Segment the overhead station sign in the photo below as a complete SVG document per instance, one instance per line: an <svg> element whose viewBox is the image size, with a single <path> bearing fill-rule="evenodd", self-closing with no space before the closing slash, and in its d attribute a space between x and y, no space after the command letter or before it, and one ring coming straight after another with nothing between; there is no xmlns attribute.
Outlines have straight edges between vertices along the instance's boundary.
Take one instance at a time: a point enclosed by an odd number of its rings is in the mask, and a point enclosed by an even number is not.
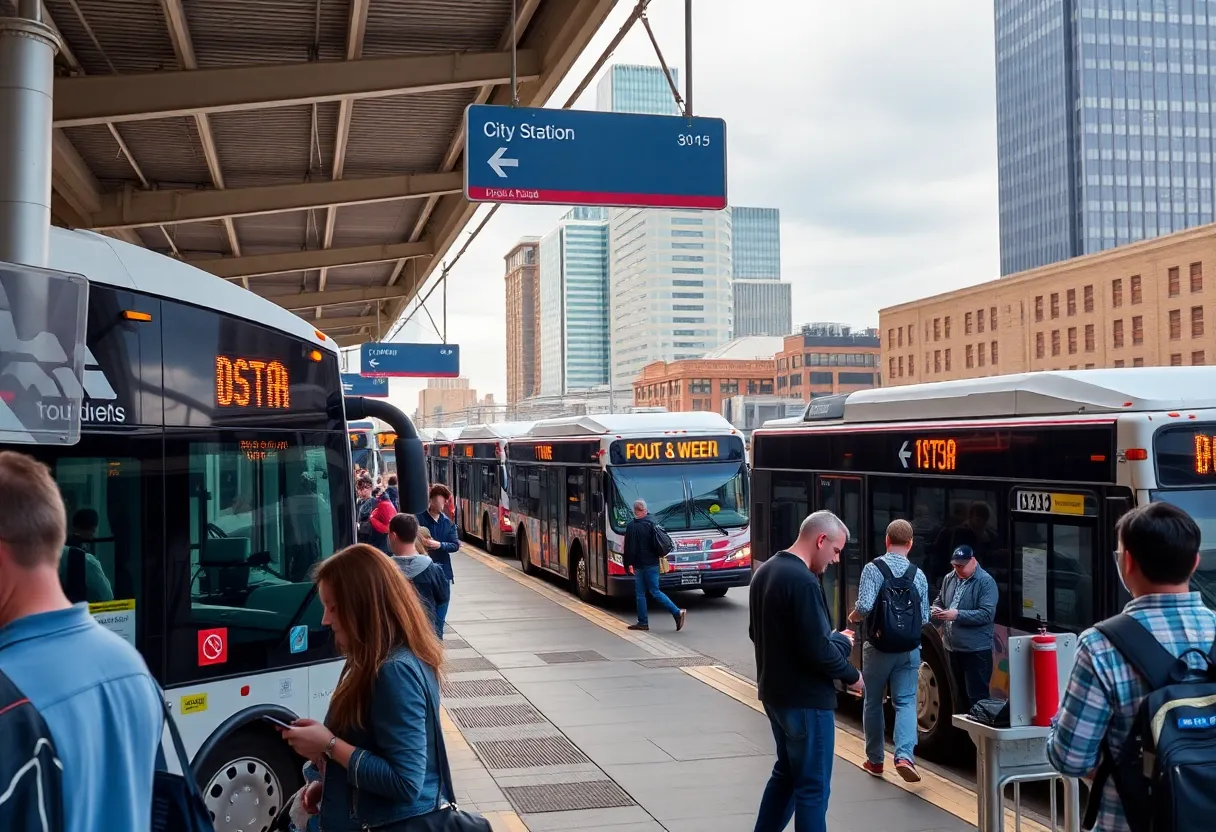
<svg viewBox="0 0 1216 832"><path fill-rule="evenodd" d="M727 207L726 126L723 119L480 105L466 107L465 197L474 202L721 210Z"/></svg>
<svg viewBox="0 0 1216 832"><path fill-rule="evenodd" d="M380 398L387 398L389 394L388 377L365 377L359 374L347 373L341 373L341 380L344 395Z"/></svg>
<svg viewBox="0 0 1216 832"><path fill-rule="evenodd" d="M368 378L408 377L425 378L454 378L459 376L459 346L454 344L430 344L373 342L363 344L361 350L361 375Z"/></svg>

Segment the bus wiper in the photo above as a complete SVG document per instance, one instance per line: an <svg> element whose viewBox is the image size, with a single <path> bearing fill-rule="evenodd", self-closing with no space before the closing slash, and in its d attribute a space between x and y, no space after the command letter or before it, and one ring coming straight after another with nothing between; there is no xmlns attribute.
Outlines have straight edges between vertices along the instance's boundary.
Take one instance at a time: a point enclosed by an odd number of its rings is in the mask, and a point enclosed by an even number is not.
<svg viewBox="0 0 1216 832"><path fill-rule="evenodd" d="M717 530L725 536L729 536L728 530L717 522L713 517L711 513L699 505L698 505L694 499L691 503L693 509L702 513Z"/></svg>

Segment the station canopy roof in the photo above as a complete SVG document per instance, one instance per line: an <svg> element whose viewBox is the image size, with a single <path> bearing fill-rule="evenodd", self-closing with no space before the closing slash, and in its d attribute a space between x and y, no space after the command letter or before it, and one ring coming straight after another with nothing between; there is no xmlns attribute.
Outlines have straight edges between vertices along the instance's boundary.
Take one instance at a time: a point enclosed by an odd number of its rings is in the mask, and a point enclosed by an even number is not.
<svg viewBox="0 0 1216 832"><path fill-rule="evenodd" d="M59 226L92 229L170 255L250 289L305 318L345 347L384 335L457 238L477 207L462 198L463 113L469 103L511 103L512 0L44 0L48 21L62 36L54 93L52 220ZM544 106L611 10L616 0L516 0L517 75L520 106Z"/></svg>

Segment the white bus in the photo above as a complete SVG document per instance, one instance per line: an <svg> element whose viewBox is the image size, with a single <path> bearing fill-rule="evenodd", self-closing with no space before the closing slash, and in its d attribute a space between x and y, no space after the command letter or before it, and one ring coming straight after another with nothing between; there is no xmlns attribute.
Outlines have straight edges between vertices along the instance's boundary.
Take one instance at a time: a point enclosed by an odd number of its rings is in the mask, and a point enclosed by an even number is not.
<svg viewBox="0 0 1216 832"><path fill-rule="evenodd" d="M511 518L508 491L508 469L506 463L506 445L510 438L525 435L533 422L506 422L474 425L461 428L453 447L455 485L453 489L458 531L464 539L478 539L488 552L497 554L514 548L515 532Z"/></svg>
<svg viewBox="0 0 1216 832"><path fill-rule="evenodd" d="M875 389L812 401L801 419L775 421L753 433L753 544L756 561L763 561L795 539L799 523L811 511L828 508L840 516L851 532L840 562L824 578L833 623L839 629L856 601L862 567L884 551L884 529L894 518L908 519L916 532L910 558L926 573L935 596L956 546L969 545L1000 588L992 685L994 695L1008 694L1007 637L1034 632L1040 618L1052 631L1077 633L1120 610L1127 599L1113 563L1115 521L1131 507L1153 501L1170 501L1190 513L1201 527L1205 548L1193 584L1211 607L1216 601L1216 367L1167 367L1035 373ZM941 752L951 741L950 715L957 691L948 673L939 633L931 624L924 632L918 702L919 746L928 757ZM859 665L863 638L858 638L853 658Z"/></svg>
<svg viewBox="0 0 1216 832"><path fill-rule="evenodd" d="M663 589L700 589L712 597L723 597L729 588L748 585L751 574L748 477L742 437L721 415L705 412L581 416L537 421L526 434L508 441L509 478L517 554L526 573L544 570L570 581L575 592L586 601L596 595L633 596L633 578L623 565L623 537L635 500L644 499L654 520L671 534L675 547L669 558L675 570L659 579Z"/></svg>
<svg viewBox="0 0 1216 832"><path fill-rule="evenodd" d="M301 781L301 762L261 716L324 718L340 669L309 574L314 563L354 541L352 465L335 344L300 318L257 295L177 261L96 234L51 229L50 267L86 275L90 281L81 440L75 446L8 446L39 458L51 468L68 508L69 539L61 574L74 601L87 600L96 619L139 649L164 692L219 830L264 829ZM0 309L0 324L12 328L10 312Z"/></svg>

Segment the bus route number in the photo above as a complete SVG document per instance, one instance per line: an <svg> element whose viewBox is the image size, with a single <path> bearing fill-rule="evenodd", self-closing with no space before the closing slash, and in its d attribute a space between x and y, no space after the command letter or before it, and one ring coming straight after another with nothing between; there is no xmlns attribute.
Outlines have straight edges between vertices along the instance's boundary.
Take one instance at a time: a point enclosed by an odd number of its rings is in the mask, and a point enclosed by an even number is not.
<svg viewBox="0 0 1216 832"><path fill-rule="evenodd" d="M1017 510L1022 512L1043 513L1051 513L1051 493L1041 492L1019 491L1017 499Z"/></svg>
<svg viewBox="0 0 1216 832"><path fill-rule="evenodd" d="M1016 510L1020 512L1044 514L1050 514L1084 516L1088 514L1084 495L1076 494L1027 491L1017 491Z"/></svg>
<svg viewBox="0 0 1216 832"><path fill-rule="evenodd" d="M703 134L688 134L680 133L677 139L679 146L709 147L711 143L711 139L709 135Z"/></svg>

